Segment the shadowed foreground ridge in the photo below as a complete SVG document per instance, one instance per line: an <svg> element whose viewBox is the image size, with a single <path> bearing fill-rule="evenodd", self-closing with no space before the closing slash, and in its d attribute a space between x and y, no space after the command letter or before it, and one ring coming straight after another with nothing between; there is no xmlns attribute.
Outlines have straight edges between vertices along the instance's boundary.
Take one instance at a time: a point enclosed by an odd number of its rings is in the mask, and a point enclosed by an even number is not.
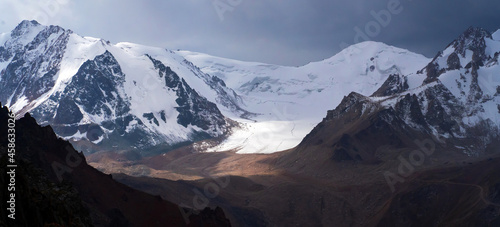
<svg viewBox="0 0 500 227"><path fill-rule="evenodd" d="M83 154L77 152L67 141L57 138L50 126L40 127L30 115L26 115L16 122L16 187L16 218L15 222L3 215L0 219L0 226L231 226L220 208L214 210L206 209L199 214L190 216L187 224L178 206L159 197L135 190L113 180L111 176L102 173L87 164ZM7 121L9 113L7 107L0 107L0 163L2 174L0 178L0 185L7 185L8 178L5 167L7 163L6 153L7 149ZM0 194L3 202L8 200L7 187L2 187ZM5 211L7 203L1 202L0 208Z"/></svg>

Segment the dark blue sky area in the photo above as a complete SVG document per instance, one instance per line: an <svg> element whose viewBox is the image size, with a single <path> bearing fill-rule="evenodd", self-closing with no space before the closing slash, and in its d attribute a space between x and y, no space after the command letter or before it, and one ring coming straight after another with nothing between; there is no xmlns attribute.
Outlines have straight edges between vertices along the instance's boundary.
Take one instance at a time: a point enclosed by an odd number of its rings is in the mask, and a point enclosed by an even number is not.
<svg viewBox="0 0 500 227"><path fill-rule="evenodd" d="M81 35L103 38L115 43L126 41L167 48L192 50L229 58L287 65L301 65L331 57L347 45L368 39L403 48L432 57L470 26L482 27L493 32L500 28L500 0L354 0L348 1L330 0L160 0L135 1L131 0L50 0L46 1L30 0L3 0L0 9L3 13L0 17L0 32L8 32L23 19L35 19L44 24L56 24L73 30Z"/></svg>

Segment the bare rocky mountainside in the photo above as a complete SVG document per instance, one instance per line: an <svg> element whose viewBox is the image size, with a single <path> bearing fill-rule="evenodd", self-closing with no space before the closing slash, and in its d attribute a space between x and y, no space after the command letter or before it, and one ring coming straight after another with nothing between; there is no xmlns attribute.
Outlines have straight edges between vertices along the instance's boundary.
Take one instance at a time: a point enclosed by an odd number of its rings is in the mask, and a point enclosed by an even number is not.
<svg viewBox="0 0 500 227"><path fill-rule="evenodd" d="M19 119L19 135L20 144L20 156L29 161L23 171L34 175L46 194L61 191L71 202L50 216L49 222L68 223L78 217L78 223L129 223L133 226L154 225L153 220L182 222L177 203L187 211L206 210L190 218L192 224L213 225L255 226L500 226L500 30L494 33L478 28L468 28L432 59L398 48L375 42L358 43L330 58L298 67L289 67L226 59L188 51L173 51L127 43L112 44L104 40L80 36L58 26L43 26L34 21L23 21L11 34L2 36L0 51L0 100L21 116L28 112L33 114ZM70 150L84 161L60 182L48 162L57 161L64 162L67 143L61 139L69 140L82 153ZM59 197L47 197L58 205ZM161 216L166 209L171 216Z"/></svg>
<svg viewBox="0 0 500 227"><path fill-rule="evenodd" d="M0 220L0 226L231 226L220 208L213 210L207 208L195 215L196 212L190 211L164 199L131 188L115 181L111 175L104 174L88 165L83 154L74 150L70 143L57 137L50 126L42 127L37 124L34 118L27 114L16 123L16 162L18 166L16 170L16 217L14 221L3 214ZM7 158L7 120L9 116L9 110L3 106L0 110L0 160L2 164L2 171L6 174ZM3 188L0 195L3 201L8 201L10 197L7 188ZM2 174L0 181L2 185L8 185L9 178ZM2 203L0 207L4 210L8 208L6 203Z"/></svg>

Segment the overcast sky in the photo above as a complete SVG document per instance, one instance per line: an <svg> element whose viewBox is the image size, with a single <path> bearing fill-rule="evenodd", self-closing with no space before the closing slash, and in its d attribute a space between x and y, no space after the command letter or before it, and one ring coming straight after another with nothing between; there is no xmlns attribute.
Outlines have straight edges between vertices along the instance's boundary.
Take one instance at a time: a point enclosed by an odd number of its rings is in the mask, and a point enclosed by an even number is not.
<svg viewBox="0 0 500 227"><path fill-rule="evenodd" d="M202 52L218 56L236 59L297 66L331 57L340 51L343 47L368 38L432 57L470 26L478 26L494 32L500 28L500 0L352 0L348 1L330 0L136 0L0 0L0 32L8 32L24 19L35 19L44 24L56 24L72 30L81 35L103 38L114 43L125 41L168 48L173 50L180 49Z"/></svg>

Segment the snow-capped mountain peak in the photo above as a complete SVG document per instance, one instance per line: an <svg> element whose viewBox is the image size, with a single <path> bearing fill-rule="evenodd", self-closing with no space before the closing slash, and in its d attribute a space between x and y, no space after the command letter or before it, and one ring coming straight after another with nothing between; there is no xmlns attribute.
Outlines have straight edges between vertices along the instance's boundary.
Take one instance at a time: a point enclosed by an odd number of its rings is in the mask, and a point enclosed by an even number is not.
<svg viewBox="0 0 500 227"><path fill-rule="evenodd" d="M492 37L490 32L486 30L481 28L469 27L466 31L455 40L450 46L452 46L455 48L455 52L459 53L463 57L465 57L466 51L469 50L477 53L478 54L484 54L484 50L486 47L485 38L491 39Z"/></svg>
<svg viewBox="0 0 500 227"><path fill-rule="evenodd" d="M181 56L164 49L126 43L112 44L101 39L80 36L57 26L43 26L34 21L23 21L12 32L0 48L0 101L10 107L20 116L29 111L42 124L50 124L58 135L64 138L93 146L97 144L102 148L123 149L146 148L161 144L169 146L185 142L224 135L231 127L217 105L229 112L233 111L235 115L247 112L239 107L238 96L219 79L197 71L195 67Z"/></svg>
<svg viewBox="0 0 500 227"><path fill-rule="evenodd" d="M495 54L498 50L498 44L493 38L492 34L485 29L470 27L454 41L448 45L444 51L440 51L432 61L420 73L425 71L427 76L426 82L431 82L445 72L464 68L469 69L476 69L480 66L482 66L495 58Z"/></svg>
<svg viewBox="0 0 500 227"><path fill-rule="evenodd" d="M422 70L415 74L403 77L399 76L391 76L374 95L373 101L380 102L386 107L396 109L400 118L404 119L406 123L414 128L418 128L434 136L454 139L454 144L462 144L461 149L469 155L477 155L486 149L491 142L498 139L500 128L500 78L498 74L500 70L498 59L500 52L500 40L495 39L498 32L491 35L488 31L478 28L469 28L444 50L439 52L435 58ZM415 83L415 81L421 81L424 77L423 83Z"/></svg>

